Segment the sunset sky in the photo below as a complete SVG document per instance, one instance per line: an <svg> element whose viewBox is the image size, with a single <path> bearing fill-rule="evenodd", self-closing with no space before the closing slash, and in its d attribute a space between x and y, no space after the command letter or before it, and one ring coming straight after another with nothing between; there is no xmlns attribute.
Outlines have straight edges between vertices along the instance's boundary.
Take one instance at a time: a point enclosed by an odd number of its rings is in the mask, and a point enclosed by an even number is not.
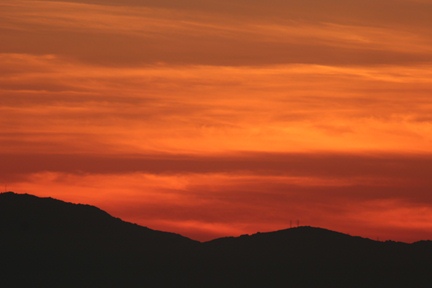
<svg viewBox="0 0 432 288"><path fill-rule="evenodd" d="M155 229L174 232L202 241L218 237L283 229L295 224L317 226L380 240L390 239L409 242L432 237L432 0L230 0L96 0L36 1L1 0L0 7L0 182L9 190L95 205L117 217Z"/></svg>

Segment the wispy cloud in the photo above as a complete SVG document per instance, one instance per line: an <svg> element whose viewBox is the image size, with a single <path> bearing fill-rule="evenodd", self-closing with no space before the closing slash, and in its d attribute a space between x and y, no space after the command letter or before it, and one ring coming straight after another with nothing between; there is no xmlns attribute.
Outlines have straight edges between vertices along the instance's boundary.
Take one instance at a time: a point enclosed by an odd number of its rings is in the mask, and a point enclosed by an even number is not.
<svg viewBox="0 0 432 288"><path fill-rule="evenodd" d="M133 151L140 154L148 150L195 152L214 152L246 150L255 151L299 151L324 150L341 151L383 150L405 152L425 152L430 150L430 112L431 70L429 65L410 66L348 67L309 65L284 65L257 67L176 66L166 65L136 67L110 68L68 61L56 56L34 56L22 54L1 54L3 63L0 96L2 107L2 150L7 151L33 150L55 142L59 153L73 150L87 152L93 141L115 147L115 151ZM23 145L9 145L7 141L23 141Z"/></svg>

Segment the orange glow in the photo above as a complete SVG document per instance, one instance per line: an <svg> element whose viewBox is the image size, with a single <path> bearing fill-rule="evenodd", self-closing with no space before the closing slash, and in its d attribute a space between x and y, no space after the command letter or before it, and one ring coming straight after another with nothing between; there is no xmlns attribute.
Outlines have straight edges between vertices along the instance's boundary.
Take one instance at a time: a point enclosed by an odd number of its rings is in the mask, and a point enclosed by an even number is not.
<svg viewBox="0 0 432 288"><path fill-rule="evenodd" d="M432 200L428 195L432 187L428 172L432 164L432 19L432 4L425 1L381 1L364 6L362 1L331 1L316 8L291 1L275 1L274 5L240 1L230 5L213 1L143 1L143 5L132 1L107 0L103 5L98 0L38 1L4 0L0 5L0 156L2 163L0 179L13 190L99 206L114 215L152 228L173 231L201 240L284 228L299 218L303 224L326 227L358 235L408 241L431 238Z"/></svg>

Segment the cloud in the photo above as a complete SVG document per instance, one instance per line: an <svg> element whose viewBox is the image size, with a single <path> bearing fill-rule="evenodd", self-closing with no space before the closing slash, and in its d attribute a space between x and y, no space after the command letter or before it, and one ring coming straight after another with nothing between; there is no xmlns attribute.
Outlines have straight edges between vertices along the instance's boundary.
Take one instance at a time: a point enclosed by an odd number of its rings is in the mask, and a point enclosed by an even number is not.
<svg viewBox="0 0 432 288"><path fill-rule="evenodd" d="M180 0L175 2L168 0L128 0L124 1L114 0L102 1L104 0L70 0L64 2L103 5L142 7L146 7L168 9L195 12L228 15L240 17L247 17L276 20L297 19L303 19L319 21L331 20L371 23L375 23L389 22L393 24L398 23L404 25L411 23L425 24L430 23L430 17L428 17L428 12L432 7L431 2L427 0L420 1L404 0L400 0L396 2L387 0L374 0L358 1L354 0L346 1L332 0L321 3L312 0L308 0L300 2L296 1L271 0L265 3L255 0L237 0L228 2L204 0L205 1L193 0Z"/></svg>
<svg viewBox="0 0 432 288"><path fill-rule="evenodd" d="M390 2L368 3L357 1L330 3L317 7L317 3L296 4L292 1L288 3L276 0L272 8L259 2L249 3L240 0L234 4L216 4L212 2L174 2L157 3L152 1L131 3L141 3L138 7L131 7L121 1L122 6L107 6L97 2L72 3L62 2L32 1L31 5L24 1L9 1L4 4L1 14L8 21L2 30L2 44L1 53L57 54L87 62L106 65L127 66L162 63L205 65L267 65L297 63L332 65L364 65L417 63L428 62L431 56L430 30L426 29L429 20L420 16L432 9L429 4L406 2L401 1L397 9ZM264 17L257 17L258 10ZM405 25L403 29L399 26L401 22Z"/></svg>
<svg viewBox="0 0 432 288"><path fill-rule="evenodd" d="M205 173L210 174L217 173L228 174L232 173L241 174L305 177L314 177L330 179L346 178L350 179L375 178L384 181L391 179L398 179L409 182L397 184L405 185L428 184L428 168L431 164L432 158L427 154L387 154L379 153L362 154L324 153L275 153L240 152L228 154L203 155L171 154L156 154L140 155L102 154L98 155L90 154L2 154L3 163L2 170L3 175L12 174L31 174L45 172L73 173L84 174L105 174L144 173L168 175Z"/></svg>
<svg viewBox="0 0 432 288"><path fill-rule="evenodd" d="M97 153L101 144L112 152L143 153L154 151L193 153L237 151L346 151L385 150L397 152L430 152L430 125L428 119L431 112L430 99L430 65L369 67L347 67L312 65L284 65L253 67L234 67L157 65L136 67L104 67L76 62L53 55L39 56L20 54L0 54L3 63L0 94L1 112L2 150L17 153L31 150L46 153L54 148L57 153L77 152L82 153Z"/></svg>
<svg viewBox="0 0 432 288"><path fill-rule="evenodd" d="M122 217L156 228L188 233L202 239L234 233L247 233L284 228L298 216L306 224L337 227L343 231L375 236L383 230L387 236L414 235L409 240L426 235L421 229L430 230L430 191L432 87L431 2L398 0L331 1L202 1L134 0L20 1L4 0L0 5L0 139L1 181L7 182L20 191L98 205Z"/></svg>

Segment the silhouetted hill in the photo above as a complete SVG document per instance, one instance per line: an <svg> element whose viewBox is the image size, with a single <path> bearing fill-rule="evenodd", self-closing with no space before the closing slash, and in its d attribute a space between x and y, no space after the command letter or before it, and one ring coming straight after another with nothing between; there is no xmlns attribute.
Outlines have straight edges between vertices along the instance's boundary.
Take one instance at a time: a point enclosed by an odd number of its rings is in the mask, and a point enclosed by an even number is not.
<svg viewBox="0 0 432 288"><path fill-rule="evenodd" d="M113 217L104 211L96 207L88 205L67 203L62 201L51 198L41 198L27 194L16 194L12 192L0 193L0 231L5 233L10 232L35 235L41 234L52 235L67 235L68 237L81 236L89 236L102 238L108 236L112 240L114 239L122 242L129 241L140 243L141 249L147 249L151 250L163 246L169 248L193 246L199 242L187 238L177 234L157 231L131 223L125 222L118 218Z"/></svg>
<svg viewBox="0 0 432 288"><path fill-rule="evenodd" d="M381 242L359 237L354 237L344 234L319 228L307 227L299 227L290 229L267 233L258 233L250 236L246 235L236 238L230 237L214 240L203 244L205 256L201 266L206 266L207 278L215 279L213 287L220 287L225 283L218 283L218 274L225 275L230 275L230 283L235 287L242 287L246 283L260 287L429 287L432 280L432 256L431 243L416 243L411 245L398 242Z"/></svg>
<svg viewBox="0 0 432 288"><path fill-rule="evenodd" d="M50 287L114 287L133 286L137 283L153 285L164 281L168 283L170 279L164 279L163 273L175 275L178 261L189 250L200 243L176 234L157 231L122 221L93 206L68 203L50 198L41 198L27 194L1 193L0 198L0 251L2 267L0 267L0 283L8 279L13 282L3 287Z"/></svg>
<svg viewBox="0 0 432 288"><path fill-rule="evenodd" d="M4 287L432 287L432 241L422 241L411 244L390 241L380 242L314 227L301 227L273 232L222 238L203 243L194 241L176 234L157 231L122 221L93 206L72 204L53 199L4 192L0 197L0 254L1 258L0 281Z"/></svg>

